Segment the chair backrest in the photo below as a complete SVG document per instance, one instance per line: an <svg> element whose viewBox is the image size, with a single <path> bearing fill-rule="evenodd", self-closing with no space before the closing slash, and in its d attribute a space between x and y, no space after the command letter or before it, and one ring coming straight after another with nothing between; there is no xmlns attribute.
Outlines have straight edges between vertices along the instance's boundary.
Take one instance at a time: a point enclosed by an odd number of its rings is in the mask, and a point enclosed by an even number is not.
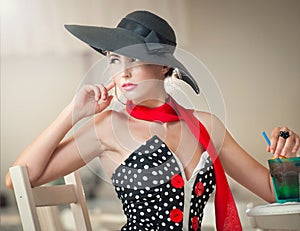
<svg viewBox="0 0 300 231"><path fill-rule="evenodd" d="M14 166L9 169L13 185L18 208L23 228L24 231L37 231L42 230L38 214L37 207L52 206L70 204L74 218L75 224L77 230L88 231L92 230L85 198L80 177L78 172L74 172L64 177L65 181L65 185L51 185L35 187L31 187L31 185L28 176L27 168L24 166Z"/></svg>

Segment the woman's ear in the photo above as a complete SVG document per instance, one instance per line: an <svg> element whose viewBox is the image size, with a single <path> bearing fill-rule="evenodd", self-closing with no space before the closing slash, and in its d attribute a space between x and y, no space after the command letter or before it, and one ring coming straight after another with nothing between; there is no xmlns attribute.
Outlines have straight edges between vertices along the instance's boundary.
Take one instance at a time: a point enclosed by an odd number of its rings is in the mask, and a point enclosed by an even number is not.
<svg viewBox="0 0 300 231"><path fill-rule="evenodd" d="M170 69L170 67L168 66L163 66L162 70L164 75L167 73L168 73L168 72Z"/></svg>

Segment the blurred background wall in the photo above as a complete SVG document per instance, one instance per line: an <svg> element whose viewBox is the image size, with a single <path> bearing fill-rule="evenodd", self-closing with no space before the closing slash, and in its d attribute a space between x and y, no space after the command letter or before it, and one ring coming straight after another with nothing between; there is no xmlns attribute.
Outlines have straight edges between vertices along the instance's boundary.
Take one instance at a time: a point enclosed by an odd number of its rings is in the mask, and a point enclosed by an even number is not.
<svg viewBox="0 0 300 231"><path fill-rule="evenodd" d="M63 25L67 23L100 25L114 27L125 14L136 9L144 9L152 11L162 16L174 27L177 35L179 47L193 54L206 65L218 83L224 99L226 111L226 126L239 143L265 166L270 155L265 152L266 145L261 135L262 129L270 134L273 127L285 125L300 133L300 109L299 105L300 93L300 0L234 0L220 1L190 0L186 1L178 0L126 0L122 1L112 0L54 0L1 0L1 191L7 193L3 179L9 167L20 153L58 114L72 98L86 72L99 58L98 54L66 32ZM236 185L236 190L243 190Z"/></svg>

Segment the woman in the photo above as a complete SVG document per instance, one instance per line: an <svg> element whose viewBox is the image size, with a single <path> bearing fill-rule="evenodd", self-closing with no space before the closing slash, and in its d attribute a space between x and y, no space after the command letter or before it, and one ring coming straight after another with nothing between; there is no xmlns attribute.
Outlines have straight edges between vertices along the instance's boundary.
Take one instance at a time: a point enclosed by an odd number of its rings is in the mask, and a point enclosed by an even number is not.
<svg viewBox="0 0 300 231"><path fill-rule="evenodd" d="M147 11L136 11L127 15L116 28L109 28L71 25L66 26L67 30L94 49L108 57L111 73L113 81L106 86L101 85L85 85L57 118L16 160L15 165L27 165L31 184L35 186L54 180L81 167L96 157L100 159L107 175L111 177L117 193L123 204L123 208L127 218L127 223L121 230L200 230L204 207L212 192L216 187L216 217L218 230L241 230L238 214L223 169L235 180L265 200L271 202L275 202L269 171L257 162L238 145L225 128L218 118L209 113L185 109L169 96L164 87L164 80L174 72L177 77L189 85L198 95L199 89L197 83L190 73L173 55L176 44L176 38L173 30L165 20ZM275 156L295 155L299 147L299 136L286 128L275 128L272 133L271 144L268 148ZM106 109L111 103L113 97L109 92L114 88L118 88L127 99L126 109L118 111ZM88 121L69 138L62 140L70 129L80 120L94 114L92 119ZM11 179L7 174L7 186L12 188ZM281 130L286 135L279 135Z"/></svg>

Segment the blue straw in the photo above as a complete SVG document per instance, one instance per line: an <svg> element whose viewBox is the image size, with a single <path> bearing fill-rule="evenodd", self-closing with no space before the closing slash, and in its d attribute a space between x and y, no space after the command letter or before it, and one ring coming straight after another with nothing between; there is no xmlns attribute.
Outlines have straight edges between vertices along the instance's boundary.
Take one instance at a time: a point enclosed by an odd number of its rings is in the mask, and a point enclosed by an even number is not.
<svg viewBox="0 0 300 231"><path fill-rule="evenodd" d="M262 133L262 134L266 141L269 146L271 145L271 143L266 133L265 132L264 130Z"/></svg>
<svg viewBox="0 0 300 231"><path fill-rule="evenodd" d="M266 141L269 146L271 145L271 143L267 135L263 130L262 133L262 134ZM278 162L282 163L280 162L282 162L280 158L279 157L277 158Z"/></svg>

